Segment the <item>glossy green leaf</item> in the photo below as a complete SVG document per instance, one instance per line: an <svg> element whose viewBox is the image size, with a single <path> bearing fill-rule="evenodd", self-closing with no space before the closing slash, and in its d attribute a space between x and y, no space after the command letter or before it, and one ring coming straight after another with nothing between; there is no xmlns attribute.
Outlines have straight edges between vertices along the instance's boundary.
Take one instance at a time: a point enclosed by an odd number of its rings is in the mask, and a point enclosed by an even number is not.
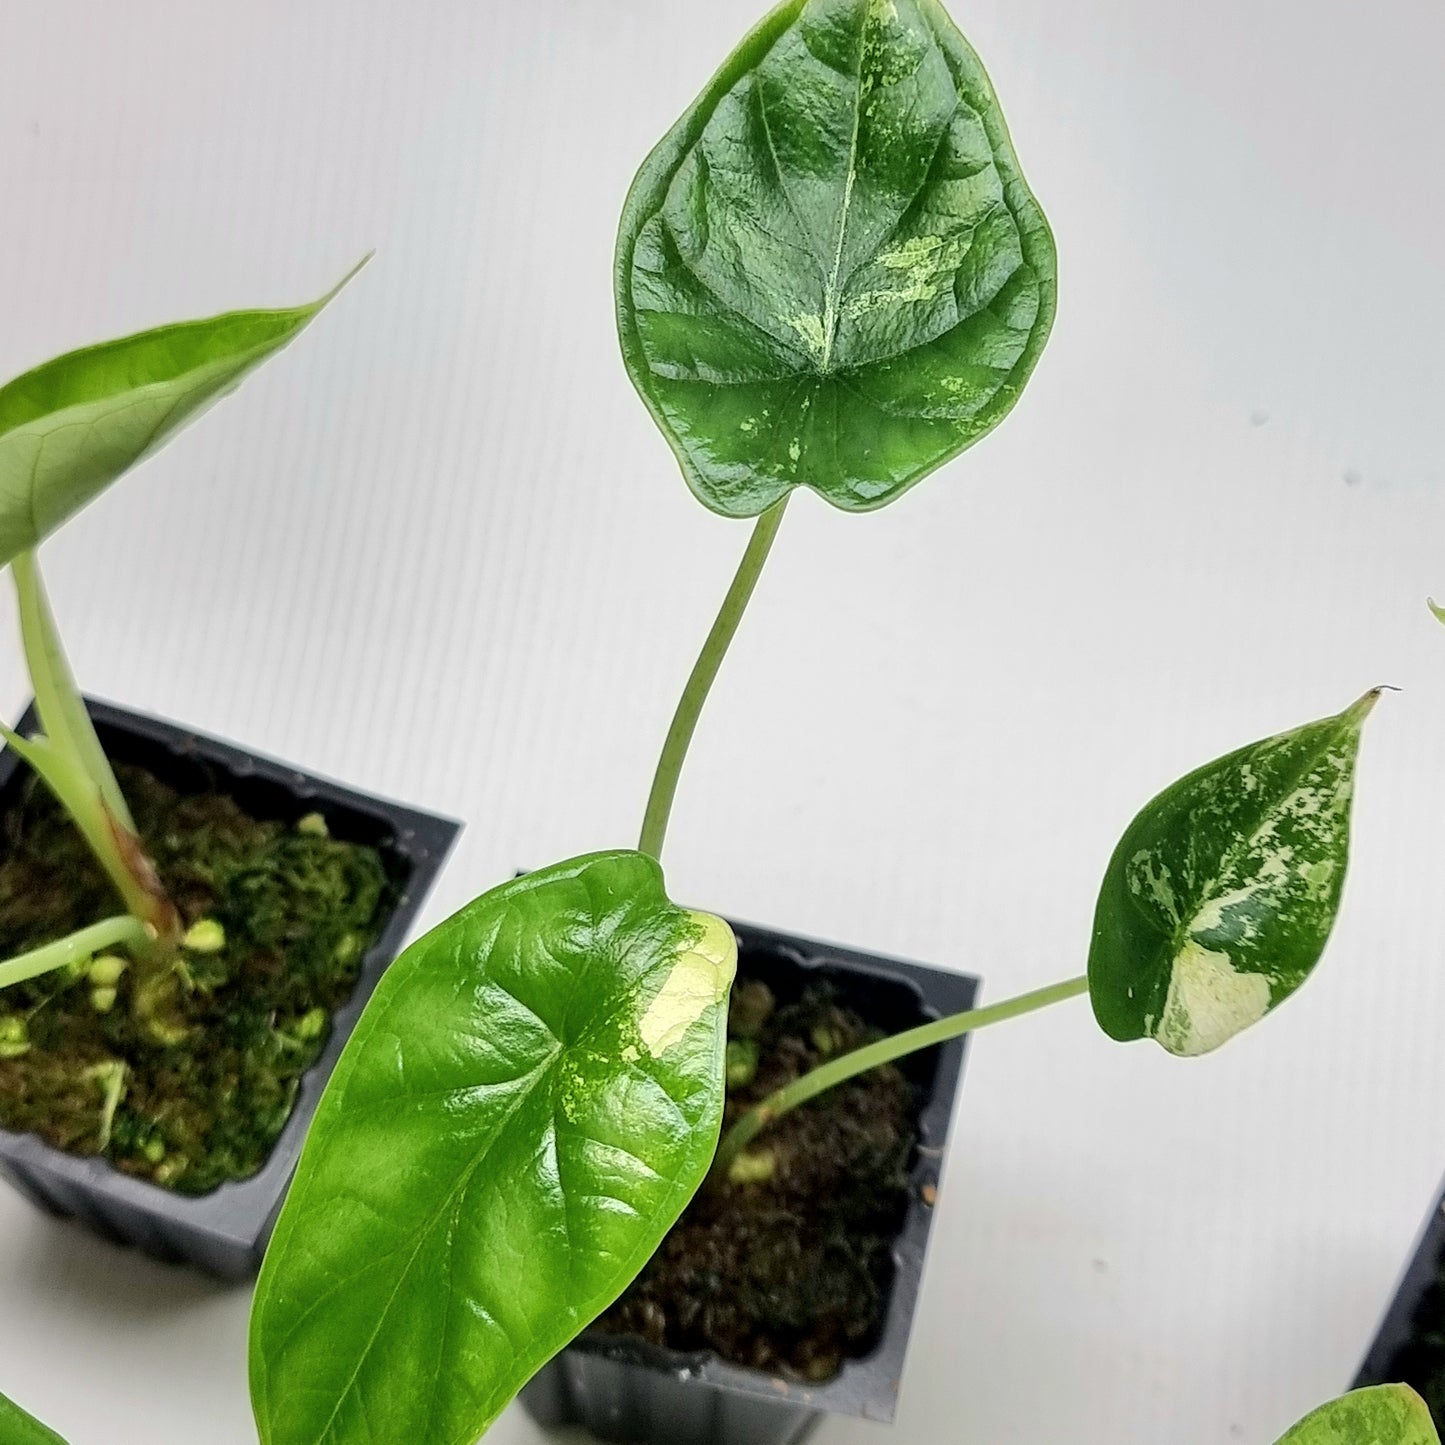
<svg viewBox="0 0 1445 1445"><path fill-rule="evenodd" d="M1130 824L1111 859L1098 900L1089 964L1089 987L1095 1014L1104 1031L1117 1040L1153 1037L1171 1053L1189 1056L1208 1052L1265 1015L1297 989L1317 962L1334 924L1346 870L1355 764L1361 728L1378 695L1372 692L1343 713L1240 749L1188 775L1152 800Z"/></svg>
<svg viewBox="0 0 1445 1445"><path fill-rule="evenodd" d="M66 1445L62 1438L36 1420L4 1396L0 1394L0 1445Z"/></svg>
<svg viewBox="0 0 1445 1445"><path fill-rule="evenodd" d="M1426 1403L1407 1385L1390 1384L1357 1390L1312 1412L1284 1435L1276 1445L1441 1445Z"/></svg>
<svg viewBox="0 0 1445 1445"><path fill-rule="evenodd" d="M723 921L670 904L657 863L639 852L596 854L526 875L484 895L410 947L387 973L344 1052L319 1108L261 1274L251 1322L251 1389L263 1445L378 1445L382 1442L471 1445L533 1372L618 1296L650 1256L706 1174L721 1126L727 997L736 961L734 936Z"/></svg>
<svg viewBox="0 0 1445 1445"><path fill-rule="evenodd" d="M340 285L318 301L286 310L233 312L207 319L170 325L68 353L19 376L0 389L0 567L36 545L141 459L155 451L217 400L237 387L247 374L290 342L340 290Z"/></svg>
<svg viewBox="0 0 1445 1445"><path fill-rule="evenodd" d="M989 431L1012 408L1045 343L1055 310L1055 253L1047 222L1020 173L1001 111L981 64L937 0L787 0L754 30L643 165L625 205L615 262L618 321L625 363L700 500L726 516L757 516L795 486L810 486L839 508L862 512L885 504Z"/></svg>

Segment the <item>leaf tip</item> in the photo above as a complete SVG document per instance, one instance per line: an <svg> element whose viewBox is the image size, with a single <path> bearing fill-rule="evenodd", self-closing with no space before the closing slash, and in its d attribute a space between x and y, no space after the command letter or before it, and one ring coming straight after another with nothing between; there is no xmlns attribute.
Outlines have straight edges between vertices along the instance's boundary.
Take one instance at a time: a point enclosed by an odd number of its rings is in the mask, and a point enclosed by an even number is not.
<svg viewBox="0 0 1445 1445"><path fill-rule="evenodd" d="M1445 624L1445 606L1436 603L1433 598L1427 598L1427 604L1430 610L1437 620Z"/></svg>
<svg viewBox="0 0 1445 1445"><path fill-rule="evenodd" d="M319 312L340 294L371 261L377 253L373 247L365 253L336 284L315 303L315 310Z"/></svg>
<svg viewBox="0 0 1445 1445"><path fill-rule="evenodd" d="M1398 686L1384 684L1376 686L1368 691L1345 711L1344 716L1353 723L1360 724L1369 716L1384 693L1402 691Z"/></svg>

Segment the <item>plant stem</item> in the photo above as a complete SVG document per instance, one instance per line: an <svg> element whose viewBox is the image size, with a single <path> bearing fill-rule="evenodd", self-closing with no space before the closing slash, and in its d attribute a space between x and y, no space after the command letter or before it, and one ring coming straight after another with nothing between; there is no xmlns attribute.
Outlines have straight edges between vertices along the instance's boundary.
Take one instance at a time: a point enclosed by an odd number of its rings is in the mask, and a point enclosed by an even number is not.
<svg viewBox="0 0 1445 1445"><path fill-rule="evenodd" d="M160 884L138 838L111 815L93 781L74 758L61 753L46 735L26 739L0 724L0 735L44 781L89 845L131 913L153 930L153 938L168 946L180 937L180 918Z"/></svg>
<svg viewBox="0 0 1445 1445"><path fill-rule="evenodd" d="M17 555L11 564L19 606L23 644L42 730L41 735L24 740L0 726L0 735L37 771L75 823L133 915L153 930L152 937L168 945L180 935L180 919L157 877L134 826L132 816L76 686L46 596L33 551Z"/></svg>
<svg viewBox="0 0 1445 1445"><path fill-rule="evenodd" d="M773 1093L736 1121L721 1143L712 1171L724 1175L743 1149L768 1125L791 1110L852 1077L925 1048L934 1046L991 1024L1018 1017L1087 992L1087 976L1081 976L996 1004L960 1013L913 1028L827 1061Z"/></svg>
<svg viewBox="0 0 1445 1445"><path fill-rule="evenodd" d="M45 591L34 552L24 552L12 559L12 573L16 587L23 643L41 727L59 751L73 758L93 781L112 814L133 834L136 827L115 775L95 733L94 727L74 680Z"/></svg>
<svg viewBox="0 0 1445 1445"><path fill-rule="evenodd" d="M640 851L660 859L670 814L684 760L705 701L751 597L782 520L788 498L787 494L758 518L744 555L686 684L671 723L654 776L638 847Z"/></svg>
<svg viewBox="0 0 1445 1445"><path fill-rule="evenodd" d="M89 957L98 951L123 944L139 954L149 948L152 940L146 925L136 917L126 914L109 918L80 930L62 939L0 962L0 988L22 982Z"/></svg>

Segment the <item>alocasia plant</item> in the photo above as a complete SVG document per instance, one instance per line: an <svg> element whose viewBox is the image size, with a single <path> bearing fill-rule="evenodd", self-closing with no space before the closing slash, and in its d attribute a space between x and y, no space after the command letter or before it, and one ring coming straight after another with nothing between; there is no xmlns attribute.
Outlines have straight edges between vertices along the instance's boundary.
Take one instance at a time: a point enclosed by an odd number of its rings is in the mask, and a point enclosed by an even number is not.
<svg viewBox="0 0 1445 1445"><path fill-rule="evenodd" d="M67 811L117 890L126 912L0 964L0 988L122 946L143 959L175 945L180 933L180 918L156 877L111 766L105 756L68 665L38 568L36 549L43 540L140 460L152 453L298 335L341 288L317 301L285 310L245 311L160 328L62 355L0 387L0 567L9 563L15 583L25 653L42 732L26 739L0 726L4 739L41 777Z"/></svg>
<svg viewBox="0 0 1445 1445"><path fill-rule="evenodd" d="M643 166L625 205L615 265L617 316L625 363L700 501L725 516L755 518L753 535L677 707L653 780L638 847L559 864L491 891L410 948L387 977L346 1049L316 1118L259 1283L250 1333L253 1395L263 1445L373 1445L379 1439L469 1445L536 1369L627 1286L713 1165L723 1099L724 1026L736 948L725 924L669 903L658 864L684 759L702 707L775 540L791 492L802 486L848 512L880 508L981 437L1013 407L1045 343L1055 310L1055 257L1048 225L1024 181L984 70L936 0L787 0L753 31ZM1283 1001L1316 962L1334 919L1344 875L1355 752L1373 693L1338 716L1233 753L1168 789L1135 819L1105 875L1087 976L917 1030L828 1063L739 1123L716 1158L725 1168L773 1116L864 1067L1089 990L1100 1024L1117 1039L1152 1037L1179 1055L1208 1051Z"/></svg>

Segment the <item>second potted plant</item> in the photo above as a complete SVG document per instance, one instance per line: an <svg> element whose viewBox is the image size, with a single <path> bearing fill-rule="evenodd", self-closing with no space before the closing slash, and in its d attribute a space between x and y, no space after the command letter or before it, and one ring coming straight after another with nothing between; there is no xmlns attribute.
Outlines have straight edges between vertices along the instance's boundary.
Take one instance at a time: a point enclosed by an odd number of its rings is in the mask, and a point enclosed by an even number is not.
<svg viewBox="0 0 1445 1445"><path fill-rule="evenodd" d="M227 1278L253 1275L325 1078L370 990L398 948L457 830L452 822L375 799L168 724L83 699L73 681L38 568L38 545L80 507L298 334L331 297L278 312L243 312L163 328L60 357L0 388L0 562L11 565L35 704L11 732L0 772L0 1171L39 1204L165 1258L185 1258Z"/></svg>

